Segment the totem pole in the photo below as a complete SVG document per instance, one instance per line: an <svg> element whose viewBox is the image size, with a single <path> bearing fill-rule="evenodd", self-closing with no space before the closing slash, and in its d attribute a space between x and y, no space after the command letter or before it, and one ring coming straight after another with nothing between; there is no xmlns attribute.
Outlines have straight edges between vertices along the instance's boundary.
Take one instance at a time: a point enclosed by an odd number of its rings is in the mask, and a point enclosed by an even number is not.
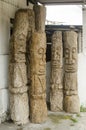
<svg viewBox="0 0 86 130"><path fill-rule="evenodd" d="M50 107L51 111L62 111L63 109L63 91L62 76L63 78L62 74L63 60L62 61L63 57L63 53L62 42L62 33L61 31L58 31L54 32L54 33L52 37L52 41L51 52L51 81L50 96Z"/></svg>
<svg viewBox="0 0 86 130"><path fill-rule="evenodd" d="M28 10L21 9L17 11L15 15L14 27L13 34L10 41L10 57L9 74L9 83L10 99L10 103L11 119L15 122L13 123L20 124L26 124L28 121L29 113L28 96L28 92L27 94L28 89L27 84L27 80L26 63L26 56L25 58L26 52L26 42L28 31Z"/></svg>
<svg viewBox="0 0 86 130"><path fill-rule="evenodd" d="M45 54L46 52L46 36L44 31L45 29L45 16L46 16L45 14L46 10L44 6L35 5L34 7L35 19L35 29L36 29L34 33L32 33L31 41L29 46L29 50L30 54L29 53L30 59L29 57L30 61L30 79L31 81L29 94L30 96L30 118L31 122L36 123L41 123L45 121L46 121L47 115L46 97L46 58L45 60L46 56Z"/></svg>
<svg viewBox="0 0 86 130"><path fill-rule="evenodd" d="M67 112L76 113L80 112L80 106L78 94L77 78L77 58L78 60L77 53L77 33L73 31L65 31L63 36L64 44L64 110Z"/></svg>

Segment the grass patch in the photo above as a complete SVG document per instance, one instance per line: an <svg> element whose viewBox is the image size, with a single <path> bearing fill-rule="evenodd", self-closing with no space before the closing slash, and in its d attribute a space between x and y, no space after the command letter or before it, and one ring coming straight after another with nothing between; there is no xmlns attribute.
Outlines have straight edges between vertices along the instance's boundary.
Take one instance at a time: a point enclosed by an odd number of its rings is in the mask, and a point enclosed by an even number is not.
<svg viewBox="0 0 86 130"><path fill-rule="evenodd" d="M77 117L81 117L80 114L77 114Z"/></svg>
<svg viewBox="0 0 86 130"><path fill-rule="evenodd" d="M52 130L49 128L44 128L44 130Z"/></svg>
<svg viewBox="0 0 86 130"><path fill-rule="evenodd" d="M80 112L86 112L86 106L85 108L82 104L80 107Z"/></svg>
<svg viewBox="0 0 86 130"><path fill-rule="evenodd" d="M79 121L75 118L71 118L71 120L74 122L72 123L77 123Z"/></svg>
<svg viewBox="0 0 86 130"><path fill-rule="evenodd" d="M65 120L69 119L70 120L74 123L78 122L78 120L77 119L72 117L73 116L67 115L55 115L51 114L50 116L49 114L49 118L53 121L52 122L56 124L60 122L61 120Z"/></svg>

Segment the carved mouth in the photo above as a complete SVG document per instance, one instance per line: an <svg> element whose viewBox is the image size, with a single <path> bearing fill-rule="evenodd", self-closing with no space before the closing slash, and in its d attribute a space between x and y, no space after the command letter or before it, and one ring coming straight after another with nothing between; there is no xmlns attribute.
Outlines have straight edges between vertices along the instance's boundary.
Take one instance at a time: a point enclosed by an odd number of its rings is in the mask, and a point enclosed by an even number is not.
<svg viewBox="0 0 86 130"><path fill-rule="evenodd" d="M65 67L65 71L69 72L73 72L77 71L77 69L73 67Z"/></svg>
<svg viewBox="0 0 86 130"><path fill-rule="evenodd" d="M60 63L60 61L52 61L52 66L58 66Z"/></svg>
<svg viewBox="0 0 86 130"><path fill-rule="evenodd" d="M39 72L43 74L46 72L44 69L40 69Z"/></svg>

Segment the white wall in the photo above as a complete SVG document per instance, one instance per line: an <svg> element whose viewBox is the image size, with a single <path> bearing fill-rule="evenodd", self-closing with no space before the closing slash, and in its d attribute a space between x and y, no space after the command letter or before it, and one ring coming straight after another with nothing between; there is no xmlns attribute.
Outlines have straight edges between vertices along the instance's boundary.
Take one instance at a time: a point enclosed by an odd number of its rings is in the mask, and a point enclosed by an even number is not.
<svg viewBox="0 0 86 130"><path fill-rule="evenodd" d="M9 101L8 86L9 85L8 78L8 74L9 58L9 47L10 31L10 18L14 18L15 12L17 10L20 8L26 8L26 0L2 0L4 1L0 1L0 116L0 120L2 120L1 118L5 118L3 117L4 113L6 113L8 111L9 107Z"/></svg>
<svg viewBox="0 0 86 130"><path fill-rule="evenodd" d="M80 53L78 56L78 87L80 100L80 104L85 106L86 108L86 55L84 53Z"/></svg>

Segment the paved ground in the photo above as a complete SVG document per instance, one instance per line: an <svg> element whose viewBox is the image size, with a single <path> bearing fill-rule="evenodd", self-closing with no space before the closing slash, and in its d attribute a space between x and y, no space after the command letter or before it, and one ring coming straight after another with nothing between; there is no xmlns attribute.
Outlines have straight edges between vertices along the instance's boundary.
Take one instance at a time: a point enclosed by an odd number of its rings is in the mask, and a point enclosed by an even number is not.
<svg viewBox="0 0 86 130"><path fill-rule="evenodd" d="M11 123L6 122L0 125L0 130L86 130L86 113L81 113L76 115L76 114L73 115L62 112L61 113L57 113L49 112L47 121L44 123L40 124L36 124L28 123L27 125L21 126L14 125L14 124L10 122Z"/></svg>

